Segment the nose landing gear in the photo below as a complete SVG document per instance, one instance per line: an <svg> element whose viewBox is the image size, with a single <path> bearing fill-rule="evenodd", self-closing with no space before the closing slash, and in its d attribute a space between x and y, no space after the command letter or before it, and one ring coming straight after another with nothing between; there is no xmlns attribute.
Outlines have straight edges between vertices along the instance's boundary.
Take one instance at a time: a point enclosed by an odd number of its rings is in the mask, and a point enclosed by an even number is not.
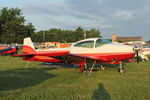
<svg viewBox="0 0 150 100"><path fill-rule="evenodd" d="M100 70L106 70L108 68L102 64L101 63Z"/></svg>
<svg viewBox="0 0 150 100"><path fill-rule="evenodd" d="M123 68L122 63L120 60L120 68L118 70L119 73L125 73L127 71L125 70L127 69Z"/></svg>

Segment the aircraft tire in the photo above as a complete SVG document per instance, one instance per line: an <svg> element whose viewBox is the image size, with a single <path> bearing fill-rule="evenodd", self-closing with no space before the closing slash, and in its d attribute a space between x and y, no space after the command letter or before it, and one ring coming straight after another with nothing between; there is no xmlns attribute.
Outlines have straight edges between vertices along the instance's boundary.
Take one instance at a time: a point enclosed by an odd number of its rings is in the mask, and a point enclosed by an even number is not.
<svg viewBox="0 0 150 100"><path fill-rule="evenodd" d="M100 65L100 70L106 70L108 68L106 66L102 65Z"/></svg>
<svg viewBox="0 0 150 100"><path fill-rule="evenodd" d="M126 69L124 68L120 69L119 67L118 72L121 73L125 73L126 71Z"/></svg>

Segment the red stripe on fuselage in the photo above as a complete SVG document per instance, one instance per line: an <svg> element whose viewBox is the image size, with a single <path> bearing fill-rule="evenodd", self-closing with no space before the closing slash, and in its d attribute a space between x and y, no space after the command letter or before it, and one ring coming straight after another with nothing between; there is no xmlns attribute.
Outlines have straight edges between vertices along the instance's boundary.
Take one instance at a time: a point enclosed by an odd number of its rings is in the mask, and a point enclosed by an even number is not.
<svg viewBox="0 0 150 100"><path fill-rule="evenodd" d="M96 58L96 60L103 61L107 62L108 60L108 62L111 61L113 60L111 59L115 59L116 61L120 61L127 60L133 58L135 54L133 53L135 52L129 52L131 53L127 52L123 52L121 53L92 53L78 54L76 55L81 55L82 57L82 55L91 57L92 58Z"/></svg>
<svg viewBox="0 0 150 100"><path fill-rule="evenodd" d="M56 51L58 50L54 51L48 50L50 51L39 51L35 53L35 55L40 56L46 56L44 55L53 57L58 56L62 56L67 54L71 51L66 50L62 50Z"/></svg>

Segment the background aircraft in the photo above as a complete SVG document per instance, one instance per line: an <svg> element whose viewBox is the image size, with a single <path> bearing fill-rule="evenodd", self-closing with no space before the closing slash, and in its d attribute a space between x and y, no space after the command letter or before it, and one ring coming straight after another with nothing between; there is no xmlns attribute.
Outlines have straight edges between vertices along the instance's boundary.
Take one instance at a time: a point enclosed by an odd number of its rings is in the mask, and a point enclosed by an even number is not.
<svg viewBox="0 0 150 100"><path fill-rule="evenodd" d="M148 62L149 58L148 60L148 55L150 55L150 48L142 48L139 52L139 56L140 56L142 60L147 60Z"/></svg>
<svg viewBox="0 0 150 100"><path fill-rule="evenodd" d="M107 40L102 39L98 38L92 38L79 41L72 45L71 47L62 49L61 48L42 50L35 50L35 49L32 42L30 38L25 38L24 41L23 50L23 54L14 56L23 57L23 60L32 61L52 62L54 63L58 62L62 62L66 61L72 64L77 63L80 67L80 72L84 72L83 71L88 69L87 64L88 61L93 62L93 64L90 70L91 73L93 69L95 64L101 64L101 68L105 67L102 65L105 63L116 64L120 64L119 72L121 73L125 72L125 70L122 66L122 62L123 62L130 59L134 57L135 51L134 53L134 48L130 46L113 43L112 43Z"/></svg>
<svg viewBox="0 0 150 100"><path fill-rule="evenodd" d="M6 46L0 46L0 54L7 54L12 55L17 53L16 47L8 46L10 47Z"/></svg>
<svg viewBox="0 0 150 100"><path fill-rule="evenodd" d="M137 58L137 62L147 60L148 62L149 58L148 60L148 55L150 55L150 47L147 45L140 44L140 46L136 46L138 45L134 43L133 47L134 46L135 47L136 55L135 55ZM140 56L141 59L139 59Z"/></svg>

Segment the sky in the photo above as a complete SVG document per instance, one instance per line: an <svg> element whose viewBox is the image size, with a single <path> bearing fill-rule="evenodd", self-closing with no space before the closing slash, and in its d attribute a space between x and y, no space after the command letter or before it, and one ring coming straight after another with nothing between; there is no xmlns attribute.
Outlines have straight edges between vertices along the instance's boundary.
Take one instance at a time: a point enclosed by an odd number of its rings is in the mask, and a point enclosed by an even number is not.
<svg viewBox="0 0 150 100"><path fill-rule="evenodd" d="M47 30L53 28L59 28L63 29L74 30L78 27L80 26L86 30L93 29L91 28L99 29L103 38L111 38L112 33L116 33L118 37L119 36L125 36L123 37L132 36L142 36L145 41L150 40L150 0L0 0L0 10L4 7L12 8L13 7L17 7L22 10L23 14L25 17L27 23L31 22L35 27L37 31L42 30Z"/></svg>

